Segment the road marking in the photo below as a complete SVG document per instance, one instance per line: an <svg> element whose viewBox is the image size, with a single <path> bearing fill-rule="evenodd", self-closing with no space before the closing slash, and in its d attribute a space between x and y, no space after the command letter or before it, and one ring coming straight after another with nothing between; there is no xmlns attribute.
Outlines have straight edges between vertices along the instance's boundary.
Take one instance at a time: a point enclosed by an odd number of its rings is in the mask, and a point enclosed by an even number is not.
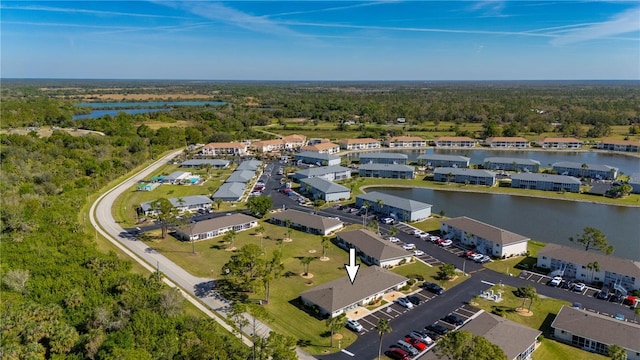
<svg viewBox="0 0 640 360"><path fill-rule="evenodd" d="M377 325L369 321L365 318L360 319L370 324L375 327Z"/></svg>
<svg viewBox="0 0 640 360"><path fill-rule="evenodd" d="M481 283L486 284L492 286L496 285L495 284L484 280L481 280Z"/></svg>
<svg viewBox="0 0 640 360"><path fill-rule="evenodd" d="M352 357L356 356L355 355L355 354L350 352L345 349L343 349L340 351Z"/></svg>

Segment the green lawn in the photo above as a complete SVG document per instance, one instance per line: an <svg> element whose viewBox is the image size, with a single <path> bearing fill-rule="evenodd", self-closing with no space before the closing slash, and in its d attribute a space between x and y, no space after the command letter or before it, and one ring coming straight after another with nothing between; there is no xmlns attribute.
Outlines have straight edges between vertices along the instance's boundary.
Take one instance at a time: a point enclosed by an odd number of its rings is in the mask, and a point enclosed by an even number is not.
<svg viewBox="0 0 640 360"><path fill-rule="evenodd" d="M541 343L538 349L532 354L533 360L548 360L569 359L592 360L602 360L609 359L609 357L585 351L572 346L548 339L544 338Z"/></svg>
<svg viewBox="0 0 640 360"><path fill-rule="evenodd" d="M439 269L438 267L433 267L426 264L420 261L413 261L415 262L401 266L391 269L391 271L396 273L407 277L411 275L416 274L422 275L427 282L435 282L441 284L445 289L449 289L455 286L468 279L470 277L459 276L449 281L442 282L437 279L436 275Z"/></svg>
<svg viewBox="0 0 640 360"><path fill-rule="evenodd" d="M533 269L533 268L537 262L537 252L544 247L546 243L532 240L528 242L527 249L529 252L529 256L518 256L502 260L497 260L484 264L485 267L501 273L515 275L519 274L522 270Z"/></svg>

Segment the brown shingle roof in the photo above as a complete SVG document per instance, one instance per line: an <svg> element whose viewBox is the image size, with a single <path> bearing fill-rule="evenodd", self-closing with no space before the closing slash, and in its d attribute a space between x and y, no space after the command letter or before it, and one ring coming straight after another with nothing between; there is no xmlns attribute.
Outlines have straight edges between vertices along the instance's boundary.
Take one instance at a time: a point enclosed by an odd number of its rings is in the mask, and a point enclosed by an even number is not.
<svg viewBox="0 0 640 360"><path fill-rule="evenodd" d="M627 145L638 146L640 146L640 141L632 141L613 139L604 139L601 142L604 144Z"/></svg>
<svg viewBox="0 0 640 360"><path fill-rule="evenodd" d="M597 341L604 344L611 345L615 344L635 352L640 352L640 325L615 319L607 316L566 306L563 306L550 326L553 328L566 331L579 336Z"/></svg>
<svg viewBox="0 0 640 360"><path fill-rule="evenodd" d="M339 143L344 144L362 144L375 143L379 143L379 141L375 139L371 138L357 138L355 139L344 139L339 141Z"/></svg>
<svg viewBox="0 0 640 360"><path fill-rule="evenodd" d="M464 216L443 221L443 223L456 228L483 238L497 244L504 246L529 240L529 238L479 221Z"/></svg>
<svg viewBox="0 0 640 360"><path fill-rule="evenodd" d="M469 137L461 136L452 136L454 137L449 136L445 136L443 137L439 137L435 139L436 142L441 141L458 141L475 142L475 140Z"/></svg>
<svg viewBox="0 0 640 360"><path fill-rule="evenodd" d="M320 143L313 145L305 146L300 149L303 151L319 151L326 150L338 147L340 146L330 142L322 142L324 143Z"/></svg>
<svg viewBox="0 0 640 360"><path fill-rule="evenodd" d="M208 148L241 148L243 149L247 147L247 145L243 143L229 142L220 142L216 143L209 143L203 147Z"/></svg>
<svg viewBox="0 0 640 360"><path fill-rule="evenodd" d="M522 137L489 137L484 141L488 143L493 142L529 142L528 140Z"/></svg>
<svg viewBox="0 0 640 360"><path fill-rule="evenodd" d="M411 256L410 254L396 245L386 241L371 231L364 229L360 229L356 230L339 232L337 236L345 241L358 247L362 252L383 262L383 261Z"/></svg>
<svg viewBox="0 0 640 360"><path fill-rule="evenodd" d="M300 294L300 296L310 301L328 311L333 312L360 301L372 295L396 286L406 281L405 277L388 271L376 266L366 267L361 267L352 286L348 276L346 276L321 285Z"/></svg>
<svg viewBox="0 0 640 360"><path fill-rule="evenodd" d="M545 138L540 141L543 142L550 142L569 143L575 143L577 142L582 143L582 141L578 139L574 138L568 138L570 137L566 138Z"/></svg>
<svg viewBox="0 0 640 360"><path fill-rule="evenodd" d="M294 210L289 209L272 215L271 218L276 219L281 221L290 220L293 224L297 224L311 228L316 229L320 229L324 231L342 224L342 221L335 219L312 214L305 213L300 211Z"/></svg>
<svg viewBox="0 0 640 360"><path fill-rule="evenodd" d="M426 140L420 137L414 136L395 136L397 137L392 137L388 140L389 142L408 141L426 141Z"/></svg>
<svg viewBox="0 0 640 360"><path fill-rule="evenodd" d="M628 259L620 258L609 255L602 254L595 251L589 251L561 245L550 243L538 251L538 257L545 256L549 258L557 259L576 264L586 265L593 262L598 262L603 270L623 275L640 278L640 262L633 261Z"/></svg>

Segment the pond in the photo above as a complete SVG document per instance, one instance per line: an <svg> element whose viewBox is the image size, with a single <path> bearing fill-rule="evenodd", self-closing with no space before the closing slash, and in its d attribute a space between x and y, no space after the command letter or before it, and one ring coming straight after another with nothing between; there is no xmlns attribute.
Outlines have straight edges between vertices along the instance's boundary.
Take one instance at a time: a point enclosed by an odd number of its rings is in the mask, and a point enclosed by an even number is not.
<svg viewBox="0 0 640 360"><path fill-rule="evenodd" d="M118 114L119 112L123 112L129 114L136 114L156 112L163 111L167 111L167 108L156 108L152 109L121 109L99 110L93 110L88 114L74 115L72 119L74 120L91 119L97 119L102 117L106 115L114 116Z"/></svg>
<svg viewBox="0 0 640 360"><path fill-rule="evenodd" d="M74 104L75 106L82 107L103 108L146 108L159 107L182 106L221 106L229 104L221 101L168 101L164 102L160 101L158 102L99 102L89 103L91 102Z"/></svg>

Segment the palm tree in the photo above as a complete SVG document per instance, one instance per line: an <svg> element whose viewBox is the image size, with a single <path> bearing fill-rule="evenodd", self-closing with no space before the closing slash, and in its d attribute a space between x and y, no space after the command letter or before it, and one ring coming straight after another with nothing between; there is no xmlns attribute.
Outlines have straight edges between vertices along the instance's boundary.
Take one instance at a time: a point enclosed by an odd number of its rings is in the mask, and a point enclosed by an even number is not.
<svg viewBox="0 0 640 360"><path fill-rule="evenodd" d="M302 257L300 260L300 262L303 266L304 267L304 271L303 275L306 276L309 274L309 267L310 263L317 259L314 257Z"/></svg>
<svg viewBox="0 0 640 360"><path fill-rule="evenodd" d="M335 317L328 318L326 321L327 328L328 326L331 334L330 339L330 346L333 347L333 344L334 332L337 331L342 328L345 324L347 320L346 315L345 313L341 313L341 314Z"/></svg>
<svg viewBox="0 0 640 360"><path fill-rule="evenodd" d="M331 245L331 242L329 237L325 236L323 236L321 240L322 251L322 255L321 259L327 259L326 254L326 252Z"/></svg>
<svg viewBox="0 0 640 360"><path fill-rule="evenodd" d="M262 226L258 226L255 230L258 235L259 233L260 239L260 247L262 250L263 244L263 240L265 228Z"/></svg>
<svg viewBox="0 0 640 360"><path fill-rule="evenodd" d="M285 219L284 222L284 226L285 226L287 230L285 232L285 239L291 240L291 236L292 232L291 225L292 224L291 220L287 219Z"/></svg>
<svg viewBox="0 0 640 360"><path fill-rule="evenodd" d="M230 230L224 235L223 239L225 242L229 242L229 246L230 248L233 247L233 242L237 234L235 230Z"/></svg>
<svg viewBox="0 0 640 360"><path fill-rule="evenodd" d="M389 235L392 236L396 236L394 235L398 234L399 230L395 227L391 227L389 231Z"/></svg>
<svg viewBox="0 0 640 360"><path fill-rule="evenodd" d="M215 200L214 201L216 205L217 210L220 210L221 204L222 206L223 200L219 198Z"/></svg>
<svg viewBox="0 0 640 360"><path fill-rule="evenodd" d="M378 207L378 211L379 213L383 213L383 211L384 203L382 199L376 199L375 201Z"/></svg>
<svg viewBox="0 0 640 360"><path fill-rule="evenodd" d="M587 264L586 267L589 270L590 274L590 281L592 284L593 280L593 277L595 272L599 272L601 269L601 267L597 261L595 261Z"/></svg>
<svg viewBox="0 0 640 360"><path fill-rule="evenodd" d="M590 167L585 163L584 162L581 166L582 170L582 173L581 173L583 180L584 178L585 171Z"/></svg>
<svg viewBox="0 0 640 360"><path fill-rule="evenodd" d="M608 351L608 356L613 360L626 360L627 358L627 351L622 347L618 345L612 344L614 345L609 345L607 349Z"/></svg>
<svg viewBox="0 0 640 360"><path fill-rule="evenodd" d="M388 319L384 318L380 318L378 322L377 328L379 337L379 344L378 359L380 359L381 358L382 340L385 333L390 333L393 329L390 327Z"/></svg>
<svg viewBox="0 0 640 360"><path fill-rule="evenodd" d="M363 207L365 208L365 214L363 218L363 228L367 227L365 225L366 218L368 217L368 210L370 206L370 205L369 201L365 200L363 203Z"/></svg>

